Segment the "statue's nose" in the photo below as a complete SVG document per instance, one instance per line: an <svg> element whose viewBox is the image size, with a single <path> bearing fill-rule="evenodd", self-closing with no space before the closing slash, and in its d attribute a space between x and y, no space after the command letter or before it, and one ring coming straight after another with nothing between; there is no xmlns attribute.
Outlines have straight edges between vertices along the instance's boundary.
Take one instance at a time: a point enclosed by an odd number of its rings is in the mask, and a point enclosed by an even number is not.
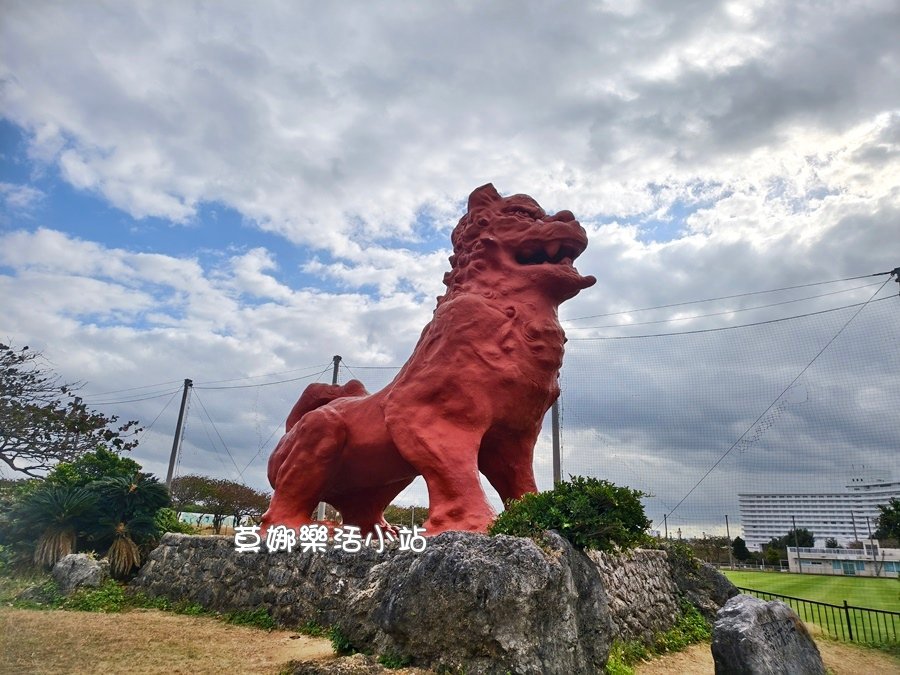
<svg viewBox="0 0 900 675"><path fill-rule="evenodd" d="M555 214L550 220L555 221L569 222L575 220L575 216L571 211L567 210L563 210Z"/></svg>

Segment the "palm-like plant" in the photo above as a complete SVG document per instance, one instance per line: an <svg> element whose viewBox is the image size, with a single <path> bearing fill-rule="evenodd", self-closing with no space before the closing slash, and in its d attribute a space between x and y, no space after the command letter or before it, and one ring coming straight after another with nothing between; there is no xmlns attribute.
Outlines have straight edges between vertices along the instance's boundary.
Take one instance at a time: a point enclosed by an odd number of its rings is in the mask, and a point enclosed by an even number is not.
<svg viewBox="0 0 900 675"><path fill-rule="evenodd" d="M13 519L20 531L40 532L36 544L33 559L36 564L49 568L66 555L75 551L78 534L96 514L95 510L97 499L96 495L85 489L65 486L48 486L39 489L22 501L15 510Z"/></svg>
<svg viewBox="0 0 900 675"><path fill-rule="evenodd" d="M139 544L150 542L159 536L158 526L154 517L157 511L169 503L169 491L156 479L145 474L139 473L129 477L119 477L104 479L91 484L92 489L99 495L101 508L104 514L92 529L94 539L101 544L110 543L107 553L112 575L118 578L123 578L140 565L142 557Z"/></svg>

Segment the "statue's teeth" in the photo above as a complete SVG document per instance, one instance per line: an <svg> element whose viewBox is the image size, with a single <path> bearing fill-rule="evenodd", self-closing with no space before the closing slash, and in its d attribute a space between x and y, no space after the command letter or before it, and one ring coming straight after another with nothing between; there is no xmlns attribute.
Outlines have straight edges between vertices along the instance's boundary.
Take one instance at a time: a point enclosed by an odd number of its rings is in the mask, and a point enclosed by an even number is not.
<svg viewBox="0 0 900 675"><path fill-rule="evenodd" d="M562 243L561 241L556 241L552 242L545 244L544 250L548 257L552 261L556 257L561 247Z"/></svg>

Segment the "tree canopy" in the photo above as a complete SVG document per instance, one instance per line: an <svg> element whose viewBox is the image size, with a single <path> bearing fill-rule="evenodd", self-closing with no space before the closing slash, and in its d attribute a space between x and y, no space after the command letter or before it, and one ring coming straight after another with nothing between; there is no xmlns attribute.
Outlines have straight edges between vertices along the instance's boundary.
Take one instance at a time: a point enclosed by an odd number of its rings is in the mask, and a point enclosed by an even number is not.
<svg viewBox="0 0 900 675"><path fill-rule="evenodd" d="M212 516L214 530L218 534L225 518L231 516L238 524L245 516L258 521L268 507L270 496L243 484L224 479L219 479L198 475L187 475L173 479L171 487L171 493L174 508L179 511L190 511Z"/></svg>
<svg viewBox="0 0 900 675"><path fill-rule="evenodd" d="M736 559L742 562L751 558L751 553L747 547L744 539L737 535L732 542L732 551L735 558Z"/></svg>
<svg viewBox="0 0 900 675"><path fill-rule="evenodd" d="M891 498L888 504L878 506L880 513L876 522L877 528L873 536L877 539L887 539L900 540L900 499L895 498Z"/></svg>
<svg viewBox="0 0 900 675"><path fill-rule="evenodd" d="M135 434L140 431L135 420L116 427L118 419L90 409L75 394L80 385L60 382L60 378L47 365L40 353L32 351L26 346L18 349L0 342L0 459L13 470L31 477L39 478L60 462L71 462L102 445L119 452L129 450L136 445Z"/></svg>

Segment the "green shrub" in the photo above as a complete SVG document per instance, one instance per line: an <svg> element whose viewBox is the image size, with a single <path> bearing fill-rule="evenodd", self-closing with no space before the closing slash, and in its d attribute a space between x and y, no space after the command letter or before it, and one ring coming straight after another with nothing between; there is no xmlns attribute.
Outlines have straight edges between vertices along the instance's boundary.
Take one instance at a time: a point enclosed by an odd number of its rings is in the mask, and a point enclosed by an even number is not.
<svg viewBox="0 0 900 675"><path fill-rule="evenodd" d="M188 523L182 522L178 519L178 514L173 508L165 507L158 510L155 517L155 521L160 533L168 533L166 532L185 534L197 534L200 529Z"/></svg>
<svg viewBox="0 0 900 675"><path fill-rule="evenodd" d="M246 610L230 613L225 616L226 620L230 623L237 625L251 626L268 630L272 630L276 627L276 623L266 608L261 608L254 610Z"/></svg>
<svg viewBox="0 0 900 675"><path fill-rule="evenodd" d="M111 579L103 583L98 589L80 589L64 600L61 606L64 609L110 613L123 611L128 604L123 585Z"/></svg>
<svg viewBox="0 0 900 675"><path fill-rule="evenodd" d="M670 629L655 635L650 645L639 640L615 641L611 648L606 668L606 675L633 675L633 665L664 653L681 651L691 644L711 639L711 626L695 606L683 601L680 607L680 616L675 625Z"/></svg>
<svg viewBox="0 0 900 675"><path fill-rule="evenodd" d="M378 657L378 663L388 669L395 669L404 668L410 665L411 661L409 657L401 655L391 651L389 651Z"/></svg>
<svg viewBox="0 0 900 675"><path fill-rule="evenodd" d="M627 549L646 544L650 539L646 532L650 525L640 500L645 493L616 485L604 480L576 476L565 482L560 482L552 491L528 494L508 504L506 510L499 515L489 529L491 535L501 534L537 538L546 530L554 530L578 548L613 552L616 548Z"/></svg>
<svg viewBox="0 0 900 675"><path fill-rule="evenodd" d="M332 625L328 631L328 637L331 641L332 647L335 653L341 656L354 654L358 651L347 636L343 632L340 627L336 625Z"/></svg>
<svg viewBox="0 0 900 675"><path fill-rule="evenodd" d="M328 635L328 629L315 621L309 620L304 623L297 628L299 633L312 637L324 637Z"/></svg>

